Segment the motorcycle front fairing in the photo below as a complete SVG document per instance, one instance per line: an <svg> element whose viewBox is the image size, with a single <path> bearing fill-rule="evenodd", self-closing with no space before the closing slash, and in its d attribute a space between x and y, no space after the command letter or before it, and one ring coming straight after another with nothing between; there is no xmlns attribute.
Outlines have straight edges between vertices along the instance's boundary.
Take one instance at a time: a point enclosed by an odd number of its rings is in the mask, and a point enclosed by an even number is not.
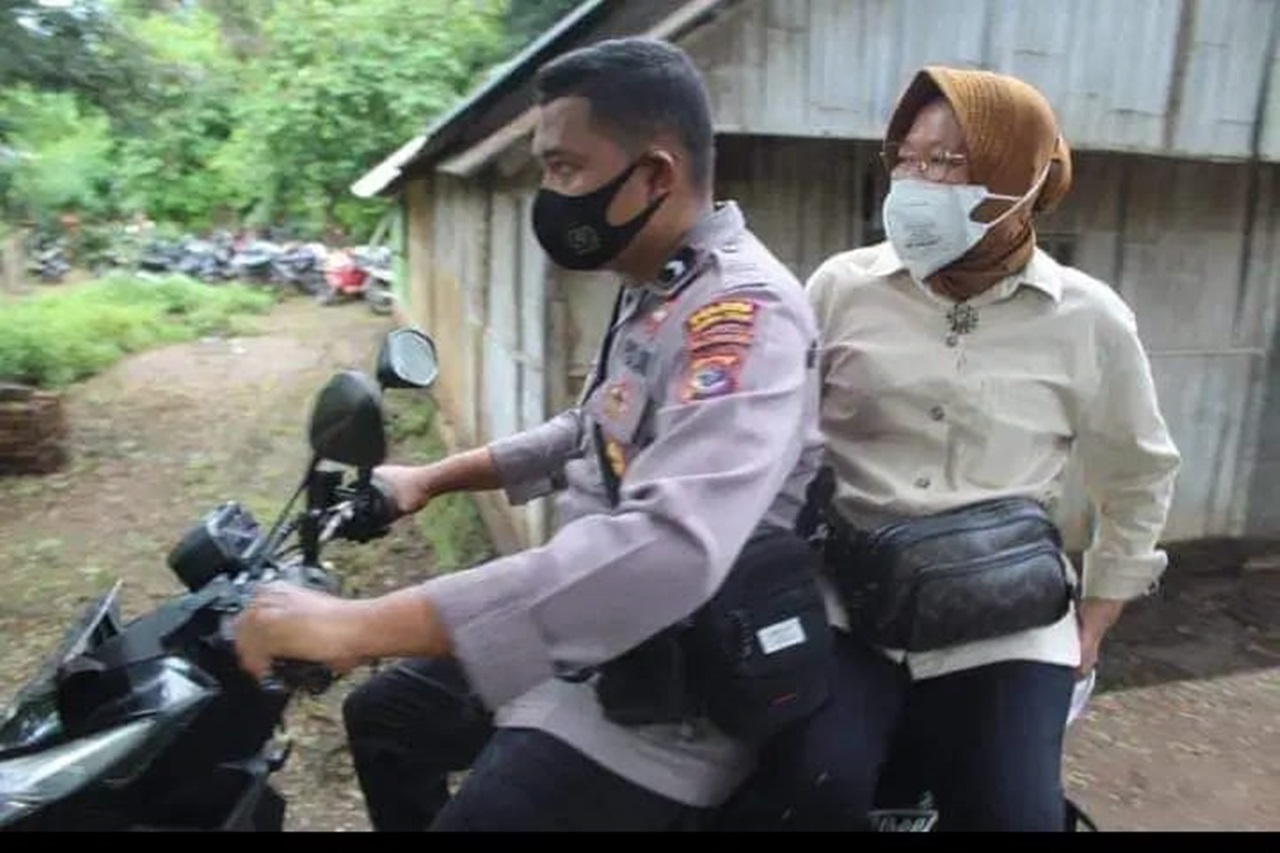
<svg viewBox="0 0 1280 853"><path fill-rule="evenodd" d="M121 631L118 601L121 586L118 582L106 593L90 603L67 631L53 653L48 656L35 676L20 689L0 724L0 761L55 745L65 738L57 708L57 677L62 665Z"/></svg>
<svg viewBox="0 0 1280 853"><path fill-rule="evenodd" d="M0 829L40 815L47 808L64 805L85 792L120 790L146 772L211 695L207 684L179 658L167 658L145 663L150 677L138 694L137 706L156 705L155 699L163 697L163 707L121 719L90 734L58 739L42 750L17 755L10 753L0 760Z"/></svg>
<svg viewBox="0 0 1280 853"><path fill-rule="evenodd" d="M36 678L24 689L0 730L0 829L46 821L56 826L80 821L88 801L91 813L130 816L164 800L175 778L200 778L202 768L213 768L225 760L254 757L278 720L284 699L265 694L224 654L208 646L206 639L216 632L231 582L222 580L197 593L180 596L121 629L116 612L117 587L89 607Z"/></svg>

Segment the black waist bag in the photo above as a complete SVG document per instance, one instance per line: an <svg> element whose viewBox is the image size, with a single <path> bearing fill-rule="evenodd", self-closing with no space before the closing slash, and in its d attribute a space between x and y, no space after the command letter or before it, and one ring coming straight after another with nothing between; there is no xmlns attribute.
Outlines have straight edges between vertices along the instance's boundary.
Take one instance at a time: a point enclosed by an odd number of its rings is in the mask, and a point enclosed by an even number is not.
<svg viewBox="0 0 1280 853"><path fill-rule="evenodd" d="M764 528L748 542L718 594L699 612L685 637L690 678L701 694L707 717L726 733L751 742L760 742L808 716L828 700L833 639L818 578L819 565L817 556L796 533L778 528Z"/></svg>
<svg viewBox="0 0 1280 853"><path fill-rule="evenodd" d="M979 503L965 508L893 524L868 533L852 531L834 522L824 566L850 615L853 628L868 641L887 648L922 652L998 637L1052 624L1066 616L1073 593L1063 560L1060 533L1039 503L1028 499L1014 498Z"/></svg>
<svg viewBox="0 0 1280 853"><path fill-rule="evenodd" d="M817 556L797 534L778 528L763 528L749 540L714 599L688 619L602 667L596 689L606 716L623 725L670 723L704 716L726 734L757 744L808 716L828 699L832 636L817 578Z"/></svg>

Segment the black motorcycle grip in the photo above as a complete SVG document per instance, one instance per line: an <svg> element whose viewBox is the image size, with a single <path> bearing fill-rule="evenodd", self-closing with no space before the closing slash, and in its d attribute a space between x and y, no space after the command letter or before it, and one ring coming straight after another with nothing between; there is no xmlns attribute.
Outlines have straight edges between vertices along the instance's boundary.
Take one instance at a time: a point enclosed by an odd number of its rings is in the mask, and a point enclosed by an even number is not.
<svg viewBox="0 0 1280 853"><path fill-rule="evenodd" d="M312 662L291 660L276 660L273 665L270 677L288 690L304 692L314 696L324 693L335 682L335 676L325 665Z"/></svg>
<svg viewBox="0 0 1280 853"><path fill-rule="evenodd" d="M380 538L388 534L391 526L399 517L393 494L388 486L377 478L373 478L359 492L353 516L339 528L338 537L361 543Z"/></svg>
<svg viewBox="0 0 1280 853"><path fill-rule="evenodd" d="M388 527L396 521L400 515L393 492L387 482L375 477L370 479L370 494L371 516L370 520L377 528Z"/></svg>
<svg viewBox="0 0 1280 853"><path fill-rule="evenodd" d="M298 691L316 695L326 692L337 678L325 665L312 662L283 659L274 661L270 672L263 684L264 689L282 688L289 691ZM219 626L218 639L226 653L235 656L235 647L232 627L233 615L223 616Z"/></svg>

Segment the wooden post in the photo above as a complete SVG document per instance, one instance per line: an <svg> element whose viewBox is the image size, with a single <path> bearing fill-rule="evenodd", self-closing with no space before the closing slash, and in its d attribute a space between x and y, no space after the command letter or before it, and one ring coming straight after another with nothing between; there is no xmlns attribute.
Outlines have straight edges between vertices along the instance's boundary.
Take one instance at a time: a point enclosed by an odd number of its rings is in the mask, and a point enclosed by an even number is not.
<svg viewBox="0 0 1280 853"><path fill-rule="evenodd" d="M24 233L23 229L15 229L0 242L0 290L10 293L17 293L20 289L25 273L26 260L23 248L23 242Z"/></svg>

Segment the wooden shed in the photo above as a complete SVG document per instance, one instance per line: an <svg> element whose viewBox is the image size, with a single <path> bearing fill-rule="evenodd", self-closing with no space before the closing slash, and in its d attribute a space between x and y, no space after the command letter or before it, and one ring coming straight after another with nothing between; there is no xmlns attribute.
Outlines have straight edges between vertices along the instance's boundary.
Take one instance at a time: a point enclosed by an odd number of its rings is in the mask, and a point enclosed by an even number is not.
<svg viewBox="0 0 1280 853"><path fill-rule="evenodd" d="M358 195L396 195L407 219L408 312L439 342L442 362L439 398L453 446L471 447L534 425L573 403L600 338L613 291L606 276L567 273L546 263L528 222L539 174L529 152L533 121L531 79L540 64L566 51L610 36L644 34L672 40L689 51L709 81L718 133L717 195L740 201L750 225L803 280L829 254L882 239L879 209L888 183L876 155L892 106L916 69L928 63L987 68L1021 76L1042 90L1054 105L1076 156L1076 181L1066 205L1040 226L1042 245L1060 259L1111 283L1134 308L1154 364L1162 405L1184 458L1167 539L1280 535L1280 376L1276 318L1280 273L1280 0L752 0L589 0L504 66L487 83L352 187ZM483 508L501 546L516 547L544 541L552 518L548 502L512 511L497 496ZM1087 539L1090 511L1073 478L1060 511L1070 543L1077 548Z"/></svg>

